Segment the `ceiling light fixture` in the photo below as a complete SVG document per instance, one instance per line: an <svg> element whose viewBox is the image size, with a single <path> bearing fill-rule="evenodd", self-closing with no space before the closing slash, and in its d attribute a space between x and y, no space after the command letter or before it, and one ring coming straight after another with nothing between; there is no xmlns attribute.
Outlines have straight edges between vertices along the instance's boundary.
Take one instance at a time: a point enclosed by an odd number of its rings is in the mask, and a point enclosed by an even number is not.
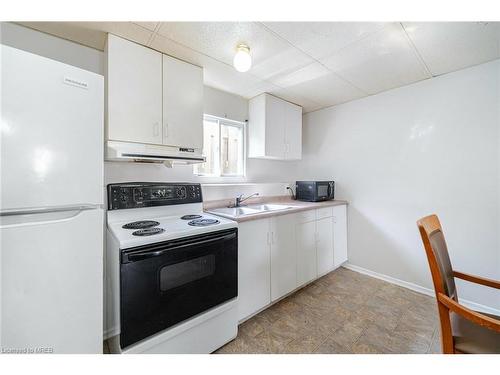
<svg viewBox="0 0 500 375"><path fill-rule="evenodd" d="M245 44L238 44L236 48L236 53L233 60L233 64L235 69L240 72L245 72L249 70L252 64L252 59L250 53L250 48Z"/></svg>

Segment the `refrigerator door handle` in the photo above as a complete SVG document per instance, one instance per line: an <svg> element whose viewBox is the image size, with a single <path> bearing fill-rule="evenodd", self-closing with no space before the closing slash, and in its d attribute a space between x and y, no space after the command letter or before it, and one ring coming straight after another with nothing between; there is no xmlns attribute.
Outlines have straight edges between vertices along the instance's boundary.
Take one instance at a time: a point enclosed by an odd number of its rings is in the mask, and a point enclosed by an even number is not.
<svg viewBox="0 0 500 375"><path fill-rule="evenodd" d="M97 209L101 209L101 205L78 205L74 206L66 206L45 208L27 209L14 211L0 212L0 228L3 228L15 226L36 225L61 222L69 220L79 215L85 211Z"/></svg>
<svg viewBox="0 0 500 375"><path fill-rule="evenodd" d="M83 204L79 205L59 206L47 207L29 208L12 210L0 211L0 216L28 215L33 214L40 214L57 212L72 211L78 210L80 211L92 209L101 208L101 205L95 204Z"/></svg>

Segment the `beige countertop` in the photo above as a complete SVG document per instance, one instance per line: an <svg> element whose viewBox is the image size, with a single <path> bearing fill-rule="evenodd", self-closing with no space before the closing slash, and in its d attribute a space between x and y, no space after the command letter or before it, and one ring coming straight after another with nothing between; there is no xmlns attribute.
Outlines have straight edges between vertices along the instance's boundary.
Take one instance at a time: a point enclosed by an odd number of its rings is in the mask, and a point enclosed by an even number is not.
<svg viewBox="0 0 500 375"><path fill-rule="evenodd" d="M290 208L282 210L259 212L259 213L245 215L231 219L238 222L243 222L251 220L261 219L275 216L291 214L293 213L327 207L342 205L347 205L349 202L342 200L332 200L320 202L308 202L293 200L288 196L274 196L272 197L260 197L252 198L245 202L242 206L257 204L278 204L290 206L292 207ZM226 199L224 200L210 201L204 202L204 210L207 211L216 208L227 207L235 201Z"/></svg>

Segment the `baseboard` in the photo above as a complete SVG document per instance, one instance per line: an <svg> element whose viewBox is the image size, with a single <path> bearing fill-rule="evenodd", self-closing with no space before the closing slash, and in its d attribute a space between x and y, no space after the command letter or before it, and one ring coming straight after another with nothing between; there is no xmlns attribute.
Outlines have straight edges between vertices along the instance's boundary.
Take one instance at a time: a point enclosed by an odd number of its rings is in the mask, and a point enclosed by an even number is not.
<svg viewBox="0 0 500 375"><path fill-rule="evenodd" d="M373 271L348 263L343 265L343 267L356 272L363 274L400 286L428 296L435 297L435 293L434 290L427 288L421 286L410 282L405 281L386 275ZM468 300L460 299L460 303L471 309L478 311L484 312L500 316L500 310Z"/></svg>

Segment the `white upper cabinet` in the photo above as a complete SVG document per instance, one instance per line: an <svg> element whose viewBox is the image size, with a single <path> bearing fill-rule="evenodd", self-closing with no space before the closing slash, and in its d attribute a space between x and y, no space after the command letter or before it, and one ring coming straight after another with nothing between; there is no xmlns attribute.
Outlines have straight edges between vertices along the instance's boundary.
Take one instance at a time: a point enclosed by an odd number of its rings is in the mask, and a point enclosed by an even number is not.
<svg viewBox="0 0 500 375"><path fill-rule="evenodd" d="M161 130L162 118L162 54L158 52L109 34L107 45L107 140L157 144L162 144L162 134Z"/></svg>
<svg viewBox="0 0 500 375"><path fill-rule="evenodd" d="M107 45L107 140L169 146L201 150L203 143L203 68L184 62L151 49L109 34Z"/></svg>
<svg viewBox="0 0 500 375"><path fill-rule="evenodd" d="M171 146L180 146L189 148L202 149L203 143L203 68L192 65L163 54L163 144Z"/></svg>
<svg viewBox="0 0 500 375"><path fill-rule="evenodd" d="M267 156L271 158L285 159L285 145L284 141L285 127L285 107L282 100L276 97L269 95L264 95L265 107L265 132L264 130L265 137L264 141L265 153L263 156ZM250 129L255 125L250 119Z"/></svg>
<svg viewBox="0 0 500 375"><path fill-rule="evenodd" d="M302 156L302 107L286 102L285 103L285 155L287 160L300 160Z"/></svg>
<svg viewBox="0 0 500 375"><path fill-rule="evenodd" d="M249 124L248 128L249 140L249 157L254 158L259 158L283 160L296 160L301 159L302 147L302 108L286 101L266 93L264 93L250 100L249 105Z"/></svg>

